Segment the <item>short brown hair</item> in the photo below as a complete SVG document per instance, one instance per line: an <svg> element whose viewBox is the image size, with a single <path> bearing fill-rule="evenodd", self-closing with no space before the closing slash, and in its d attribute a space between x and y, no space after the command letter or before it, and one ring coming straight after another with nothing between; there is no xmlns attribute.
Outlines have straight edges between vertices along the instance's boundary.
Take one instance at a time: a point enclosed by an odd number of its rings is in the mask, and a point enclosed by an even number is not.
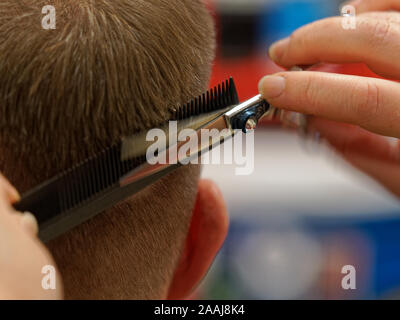
<svg viewBox="0 0 400 320"><path fill-rule="evenodd" d="M0 144L4 155L0 161L0 169L20 191L24 191L104 148L124 136L156 126L167 119L170 110L198 95L206 89L214 55L214 31L211 17L201 0L68 0L64 1L32 0L2 0L0 4ZM199 171L198 167L187 167L181 169L129 200L118 205L54 241L50 246L64 278L67 297L82 298L152 298L162 296L171 277L184 241L190 219ZM56 10L56 30L44 30L41 25L42 9L46 5L53 5Z"/></svg>

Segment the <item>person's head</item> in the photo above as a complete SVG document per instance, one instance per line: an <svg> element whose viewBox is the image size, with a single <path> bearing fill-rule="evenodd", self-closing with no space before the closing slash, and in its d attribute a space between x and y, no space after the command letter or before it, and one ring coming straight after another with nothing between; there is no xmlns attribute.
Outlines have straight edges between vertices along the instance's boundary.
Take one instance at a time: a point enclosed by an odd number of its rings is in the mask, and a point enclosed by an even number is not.
<svg viewBox="0 0 400 320"><path fill-rule="evenodd" d="M211 17L200 0L65 0L61 1L35 0L2 0L0 5L0 146L2 153L0 160L0 170L20 191L24 192L50 177L110 145L121 137L154 127L166 120L170 109L188 101L207 89L215 47L214 29ZM200 168L196 166L185 166L134 196L51 242L49 246L62 274L67 298L183 298L198 282L208 269L226 234L227 224L226 212L222 198L215 186L209 181L199 182ZM52 4L56 10L56 29L44 30L42 24L42 7Z"/></svg>

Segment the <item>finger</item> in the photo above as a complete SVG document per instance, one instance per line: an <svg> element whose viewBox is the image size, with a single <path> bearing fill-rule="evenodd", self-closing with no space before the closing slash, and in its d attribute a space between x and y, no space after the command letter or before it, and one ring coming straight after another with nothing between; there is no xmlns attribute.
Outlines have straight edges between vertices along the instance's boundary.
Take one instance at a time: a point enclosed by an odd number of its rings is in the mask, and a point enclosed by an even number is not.
<svg viewBox="0 0 400 320"><path fill-rule="evenodd" d="M356 155L364 156L373 159L388 163L396 164L396 165L400 163L400 151L399 144L391 139L370 132L357 126L342 123L320 118L311 117L308 121L308 129L311 135L315 132L317 132L333 146L344 156L350 158Z"/></svg>
<svg viewBox="0 0 400 320"><path fill-rule="evenodd" d="M347 5L351 5L355 7L357 12L358 13L370 11L379 11L396 10L400 10L400 2L397 0L354 0L356 1L351 1L345 4Z"/></svg>
<svg viewBox="0 0 400 320"><path fill-rule="evenodd" d="M10 208L8 217L6 218L13 222L16 226L21 228L30 235L35 236L38 234L39 228L38 223L35 217L32 213L28 212L23 212L25 213L18 212Z"/></svg>
<svg viewBox="0 0 400 320"><path fill-rule="evenodd" d="M375 19L362 15L356 18L356 28L347 30L342 27L343 17L334 17L321 20L305 26L294 32L291 36L272 45L269 51L270 57L278 64L288 68L295 65L309 65L321 62L337 63L356 62L364 62L375 72L386 77L393 78L400 78L400 64L396 63L398 60L398 53L400 50L400 25L396 23L392 23L383 19Z"/></svg>
<svg viewBox="0 0 400 320"><path fill-rule="evenodd" d="M385 20L391 23L399 24L400 26L400 13L396 12L397 13L391 12L367 12L361 14L362 17L366 17L374 19L383 20Z"/></svg>
<svg viewBox="0 0 400 320"><path fill-rule="evenodd" d="M39 230L38 223L35 217L32 213L28 212L26 212L19 216L19 222L22 228L27 232L32 235L37 235Z"/></svg>
<svg viewBox="0 0 400 320"><path fill-rule="evenodd" d="M399 196L400 196L400 166L398 161L400 157L400 149L398 145L381 136L379 136L354 126L322 119L311 119L309 125L311 130L317 130L324 138L332 146L348 161L353 165L379 182L390 191Z"/></svg>
<svg viewBox="0 0 400 320"><path fill-rule="evenodd" d="M264 98L272 105L282 109L325 118L332 120L358 125L370 131L380 134L400 138L400 128L398 124L400 120L400 84L387 80L345 75L316 72L303 71L301 72L283 72L264 77L259 84L259 89Z"/></svg>
<svg viewBox="0 0 400 320"><path fill-rule="evenodd" d="M18 192L4 176L0 173L0 189L1 187L3 191L7 200L11 203L14 203L20 200L20 196Z"/></svg>

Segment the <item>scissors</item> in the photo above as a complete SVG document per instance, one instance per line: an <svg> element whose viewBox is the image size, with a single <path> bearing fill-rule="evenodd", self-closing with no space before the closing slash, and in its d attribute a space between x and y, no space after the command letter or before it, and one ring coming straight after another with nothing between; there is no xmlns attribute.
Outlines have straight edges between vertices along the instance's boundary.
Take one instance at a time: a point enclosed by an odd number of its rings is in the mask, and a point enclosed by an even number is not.
<svg viewBox="0 0 400 320"><path fill-rule="evenodd" d="M232 137L240 131L245 133L255 130L260 119L268 116L272 118L277 116L281 112L270 106L260 94L240 104L234 80L231 78L183 106L172 111L168 122L177 121L176 130L180 132L185 129L190 128L195 136L200 137L203 130L207 130L218 133L205 142L199 139L196 148L192 148L184 154L182 161L178 161L177 156L186 141L169 142L164 149L158 150L156 155L149 156L148 151L149 142L145 133L138 134L122 138L119 142L100 153L61 173L26 193L14 206L17 211L34 213L39 225L39 238L45 242L49 241L90 219L105 210L137 193L180 167L183 163L196 158ZM166 161L156 163L152 160L161 155L165 156ZM165 132L168 137L171 129L165 125Z"/></svg>

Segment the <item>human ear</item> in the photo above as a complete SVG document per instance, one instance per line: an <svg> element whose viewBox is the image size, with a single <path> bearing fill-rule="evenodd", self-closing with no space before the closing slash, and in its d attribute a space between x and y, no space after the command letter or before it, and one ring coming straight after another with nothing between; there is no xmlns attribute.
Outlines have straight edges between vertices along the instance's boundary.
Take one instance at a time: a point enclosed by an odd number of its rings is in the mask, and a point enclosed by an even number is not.
<svg viewBox="0 0 400 320"><path fill-rule="evenodd" d="M228 229L228 217L225 203L222 194L214 182L207 180L201 180L198 186L198 190L191 223L187 237L185 247L179 262L172 282L169 289L168 299L184 299L194 290L201 280L206 274L223 243L226 237Z"/></svg>

